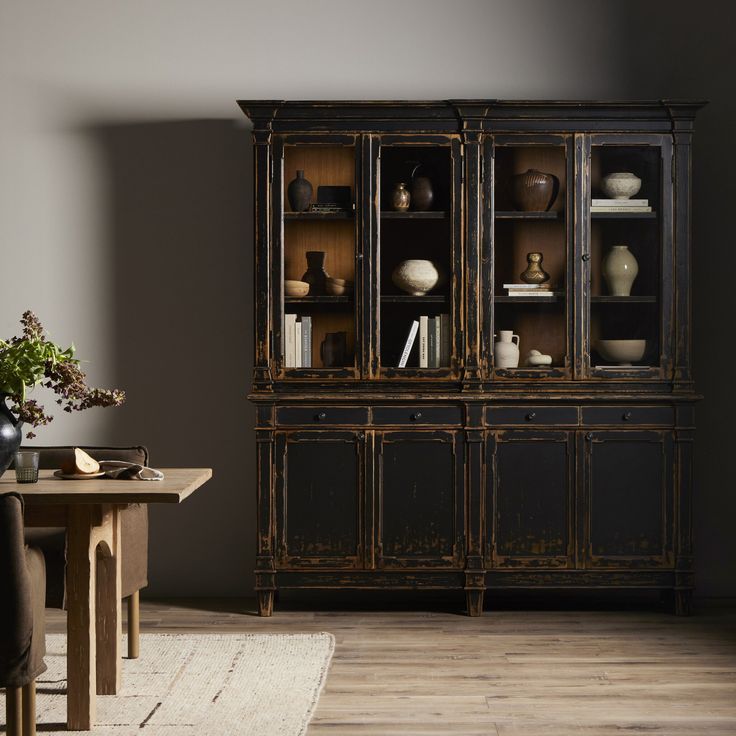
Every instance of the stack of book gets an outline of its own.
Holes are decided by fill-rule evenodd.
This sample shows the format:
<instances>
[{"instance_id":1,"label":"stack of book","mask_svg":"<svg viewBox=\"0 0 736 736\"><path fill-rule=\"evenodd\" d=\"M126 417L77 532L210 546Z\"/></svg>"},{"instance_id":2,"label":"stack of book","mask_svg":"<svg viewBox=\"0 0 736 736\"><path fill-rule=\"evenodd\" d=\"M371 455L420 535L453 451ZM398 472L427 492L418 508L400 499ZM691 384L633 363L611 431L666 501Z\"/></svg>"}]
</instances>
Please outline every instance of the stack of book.
<instances>
[{"instance_id":1,"label":"stack of book","mask_svg":"<svg viewBox=\"0 0 736 736\"><path fill-rule=\"evenodd\" d=\"M507 295L511 297L547 297L560 296L564 292L555 290L551 285L547 284L508 283L503 285L503 288L507 290Z\"/></svg>"},{"instance_id":2,"label":"stack of book","mask_svg":"<svg viewBox=\"0 0 736 736\"><path fill-rule=\"evenodd\" d=\"M591 204L591 213L616 213L620 212L633 213L641 213L652 212L652 208L649 204L648 199L599 199L593 198Z\"/></svg>"},{"instance_id":3,"label":"stack of book","mask_svg":"<svg viewBox=\"0 0 736 736\"><path fill-rule=\"evenodd\" d=\"M400 358L398 367L402 368L406 366L417 336L419 357L418 364L420 368L431 368L446 367L450 366L451 348L451 327L449 314L442 314L434 317L422 316L412 322L406 342Z\"/></svg>"},{"instance_id":4,"label":"stack of book","mask_svg":"<svg viewBox=\"0 0 736 736\"><path fill-rule=\"evenodd\" d=\"M285 349L284 360L285 367L304 368L312 368L312 318L308 316L300 316L296 314L286 313L284 321L284 341Z\"/></svg>"}]
</instances>

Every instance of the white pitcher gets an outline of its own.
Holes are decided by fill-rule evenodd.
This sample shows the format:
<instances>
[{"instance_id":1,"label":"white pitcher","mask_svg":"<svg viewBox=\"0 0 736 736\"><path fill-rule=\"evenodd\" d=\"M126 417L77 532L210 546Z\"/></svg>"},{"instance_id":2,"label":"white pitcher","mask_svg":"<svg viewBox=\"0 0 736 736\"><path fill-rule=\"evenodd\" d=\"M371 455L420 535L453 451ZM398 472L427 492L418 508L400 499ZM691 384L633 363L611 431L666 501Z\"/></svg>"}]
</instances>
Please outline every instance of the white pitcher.
<instances>
[{"instance_id":1,"label":"white pitcher","mask_svg":"<svg viewBox=\"0 0 736 736\"><path fill-rule=\"evenodd\" d=\"M516 368L519 364L520 351L519 347L520 337L509 330L500 330L497 335L499 339L494 345L495 368Z\"/></svg>"}]
</instances>

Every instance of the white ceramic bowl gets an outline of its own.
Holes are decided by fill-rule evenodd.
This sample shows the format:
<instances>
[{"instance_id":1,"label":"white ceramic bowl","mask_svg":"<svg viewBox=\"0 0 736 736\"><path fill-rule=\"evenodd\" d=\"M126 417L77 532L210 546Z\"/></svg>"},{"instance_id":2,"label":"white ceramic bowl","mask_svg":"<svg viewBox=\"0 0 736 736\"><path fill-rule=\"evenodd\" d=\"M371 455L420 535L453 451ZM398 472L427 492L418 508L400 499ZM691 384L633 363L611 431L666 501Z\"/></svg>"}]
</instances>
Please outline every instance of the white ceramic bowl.
<instances>
[{"instance_id":1,"label":"white ceramic bowl","mask_svg":"<svg viewBox=\"0 0 736 736\"><path fill-rule=\"evenodd\" d=\"M353 283L344 279L332 278L327 278L325 284L325 290L328 295L340 296L344 295L351 294L353 289Z\"/></svg>"},{"instance_id":2,"label":"white ceramic bowl","mask_svg":"<svg viewBox=\"0 0 736 736\"><path fill-rule=\"evenodd\" d=\"M641 360L644 355L646 347L646 339L619 339L609 340L601 339L597 341L596 347L603 357L605 359L621 365L630 365Z\"/></svg>"},{"instance_id":3,"label":"white ceramic bowl","mask_svg":"<svg viewBox=\"0 0 736 736\"><path fill-rule=\"evenodd\" d=\"M439 278L439 272L433 263L428 260L412 259L403 261L396 267L392 274L392 282L399 288L414 296L423 296L438 284Z\"/></svg>"},{"instance_id":4,"label":"white ceramic bowl","mask_svg":"<svg viewBox=\"0 0 736 736\"><path fill-rule=\"evenodd\" d=\"M285 296L296 297L304 297L308 295L309 289L310 287L308 283L300 280L284 280L284 292Z\"/></svg>"},{"instance_id":5,"label":"white ceramic bowl","mask_svg":"<svg viewBox=\"0 0 736 736\"><path fill-rule=\"evenodd\" d=\"M638 193L641 187L641 179L631 172L614 172L604 177L602 181L602 188L604 193L609 197L615 199L628 199Z\"/></svg>"}]
</instances>

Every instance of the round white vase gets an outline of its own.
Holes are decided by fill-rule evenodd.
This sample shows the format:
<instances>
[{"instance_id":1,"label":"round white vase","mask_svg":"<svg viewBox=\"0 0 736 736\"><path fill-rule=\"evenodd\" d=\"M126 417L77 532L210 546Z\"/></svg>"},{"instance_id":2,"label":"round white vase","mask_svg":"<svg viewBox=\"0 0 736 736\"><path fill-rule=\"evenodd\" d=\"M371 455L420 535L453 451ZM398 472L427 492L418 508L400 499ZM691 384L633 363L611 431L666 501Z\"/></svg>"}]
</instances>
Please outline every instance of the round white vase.
<instances>
[{"instance_id":1,"label":"round white vase","mask_svg":"<svg viewBox=\"0 0 736 736\"><path fill-rule=\"evenodd\" d=\"M631 172L614 172L604 177L601 184L604 193L611 198L624 200L630 198L639 192L642 182L640 178Z\"/></svg>"},{"instance_id":2,"label":"round white vase","mask_svg":"<svg viewBox=\"0 0 736 736\"><path fill-rule=\"evenodd\" d=\"M520 338L510 330L500 330L498 333L498 340L494 345L494 363L496 368L514 368L518 367L520 354L519 347Z\"/></svg>"},{"instance_id":3,"label":"round white vase","mask_svg":"<svg viewBox=\"0 0 736 736\"><path fill-rule=\"evenodd\" d=\"M638 263L635 257L630 251L627 245L614 245L605 257L602 264L602 272L612 296L630 296L633 283L639 271Z\"/></svg>"},{"instance_id":4,"label":"round white vase","mask_svg":"<svg viewBox=\"0 0 736 736\"><path fill-rule=\"evenodd\" d=\"M392 281L399 288L414 296L423 296L438 284L439 273L432 261L419 259L411 259L400 262L392 274Z\"/></svg>"}]
</instances>

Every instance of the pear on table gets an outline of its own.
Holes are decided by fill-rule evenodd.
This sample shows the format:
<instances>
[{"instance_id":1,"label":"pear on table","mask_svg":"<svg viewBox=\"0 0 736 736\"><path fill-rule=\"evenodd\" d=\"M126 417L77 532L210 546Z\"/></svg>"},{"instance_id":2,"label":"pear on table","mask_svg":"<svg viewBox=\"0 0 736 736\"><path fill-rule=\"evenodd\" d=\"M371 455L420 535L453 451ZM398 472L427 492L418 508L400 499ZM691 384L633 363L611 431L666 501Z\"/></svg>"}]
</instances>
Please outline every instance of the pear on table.
<instances>
[{"instance_id":1,"label":"pear on table","mask_svg":"<svg viewBox=\"0 0 736 736\"><path fill-rule=\"evenodd\" d=\"M79 448L74 448L72 455L61 463L61 472L67 475L76 475L93 474L101 472L99 463L83 450Z\"/></svg>"}]
</instances>

